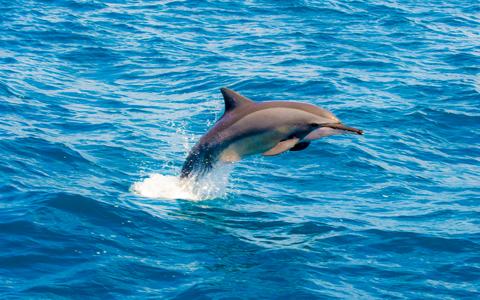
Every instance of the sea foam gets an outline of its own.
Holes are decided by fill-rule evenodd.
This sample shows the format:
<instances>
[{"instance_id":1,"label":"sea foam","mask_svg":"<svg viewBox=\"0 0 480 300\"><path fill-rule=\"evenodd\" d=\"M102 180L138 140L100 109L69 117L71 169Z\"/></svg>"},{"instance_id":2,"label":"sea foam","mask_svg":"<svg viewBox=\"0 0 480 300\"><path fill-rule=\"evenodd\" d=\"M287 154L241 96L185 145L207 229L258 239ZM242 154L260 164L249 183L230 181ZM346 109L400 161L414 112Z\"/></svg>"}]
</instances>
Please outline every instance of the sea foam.
<instances>
[{"instance_id":1,"label":"sea foam","mask_svg":"<svg viewBox=\"0 0 480 300\"><path fill-rule=\"evenodd\" d=\"M217 166L210 172L200 178L192 179L183 179L178 176L167 175L156 173L151 174L142 181L136 182L132 185L131 190L138 195L149 198L172 200L178 199L194 201L199 201L221 197L225 195L228 182L229 175L232 169L231 165L222 164Z\"/></svg>"}]
</instances>

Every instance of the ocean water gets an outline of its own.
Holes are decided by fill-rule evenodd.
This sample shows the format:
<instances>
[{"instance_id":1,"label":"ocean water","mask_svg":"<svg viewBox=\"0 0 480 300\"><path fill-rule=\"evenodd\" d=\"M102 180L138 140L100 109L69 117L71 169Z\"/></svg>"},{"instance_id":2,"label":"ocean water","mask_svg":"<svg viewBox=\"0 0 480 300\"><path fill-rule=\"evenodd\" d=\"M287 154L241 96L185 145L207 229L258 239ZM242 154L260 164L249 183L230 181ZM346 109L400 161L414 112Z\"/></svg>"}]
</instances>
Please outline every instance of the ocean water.
<instances>
[{"instance_id":1,"label":"ocean water","mask_svg":"<svg viewBox=\"0 0 480 300\"><path fill-rule=\"evenodd\" d=\"M480 297L480 7L479 1L357 1L192 1L0 0L0 245L0 299L32 298L53 299L73 298L124 299L133 298L176 299L474 299ZM365 136L338 136L321 139L305 150L274 157L250 157L226 169L217 170L200 191L183 187L176 178L190 147L222 114L223 104L219 88L227 86L255 100L291 100L309 102L331 110L347 124L364 130Z\"/></svg>"}]
</instances>

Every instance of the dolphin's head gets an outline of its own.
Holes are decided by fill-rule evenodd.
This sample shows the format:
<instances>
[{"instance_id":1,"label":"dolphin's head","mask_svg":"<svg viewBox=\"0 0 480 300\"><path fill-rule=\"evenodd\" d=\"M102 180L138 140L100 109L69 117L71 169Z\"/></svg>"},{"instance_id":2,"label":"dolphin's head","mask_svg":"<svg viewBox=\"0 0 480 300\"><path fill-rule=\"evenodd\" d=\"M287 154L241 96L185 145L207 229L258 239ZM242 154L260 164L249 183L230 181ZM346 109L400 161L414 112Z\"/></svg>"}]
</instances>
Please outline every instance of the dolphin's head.
<instances>
[{"instance_id":1,"label":"dolphin's head","mask_svg":"<svg viewBox=\"0 0 480 300\"><path fill-rule=\"evenodd\" d=\"M363 131L355 128L344 125L334 114L327 110L321 108L317 106L307 104L302 108L315 116L309 121L309 125L312 131L302 139L305 141L310 141L318 139L323 137L340 134L350 133L362 135Z\"/></svg>"}]
</instances>

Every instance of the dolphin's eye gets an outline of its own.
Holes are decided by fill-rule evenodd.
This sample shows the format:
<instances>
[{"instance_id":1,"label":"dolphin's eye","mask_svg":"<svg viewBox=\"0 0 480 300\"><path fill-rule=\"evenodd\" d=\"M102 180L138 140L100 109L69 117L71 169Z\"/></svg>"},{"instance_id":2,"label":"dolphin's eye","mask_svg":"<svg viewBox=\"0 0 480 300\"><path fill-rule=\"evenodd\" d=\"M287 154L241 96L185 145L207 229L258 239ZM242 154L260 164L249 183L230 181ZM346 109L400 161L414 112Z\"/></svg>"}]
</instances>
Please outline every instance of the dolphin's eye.
<instances>
[{"instance_id":1,"label":"dolphin's eye","mask_svg":"<svg viewBox=\"0 0 480 300\"><path fill-rule=\"evenodd\" d=\"M308 125L312 128L316 128L320 127L320 124L316 123L311 123Z\"/></svg>"}]
</instances>

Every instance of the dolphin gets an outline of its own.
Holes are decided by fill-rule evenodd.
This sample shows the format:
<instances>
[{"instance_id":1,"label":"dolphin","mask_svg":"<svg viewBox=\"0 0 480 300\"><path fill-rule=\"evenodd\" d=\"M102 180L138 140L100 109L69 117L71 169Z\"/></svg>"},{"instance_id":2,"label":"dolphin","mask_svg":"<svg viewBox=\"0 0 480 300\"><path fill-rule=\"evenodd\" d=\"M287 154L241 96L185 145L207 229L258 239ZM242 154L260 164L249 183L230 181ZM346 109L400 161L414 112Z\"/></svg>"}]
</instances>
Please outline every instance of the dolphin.
<instances>
[{"instance_id":1,"label":"dolphin","mask_svg":"<svg viewBox=\"0 0 480 300\"><path fill-rule=\"evenodd\" d=\"M180 178L189 178L201 176L211 169L218 162L235 162L246 156L260 153L266 156L272 156L280 154L286 151L298 151L306 149L313 140L332 135L346 133L363 134L362 130L344 125L333 113L312 104L286 101L255 102L228 88L220 88L225 104L225 110L223 115L207 133L201 137L197 144L190 151L183 165Z\"/></svg>"}]
</instances>

